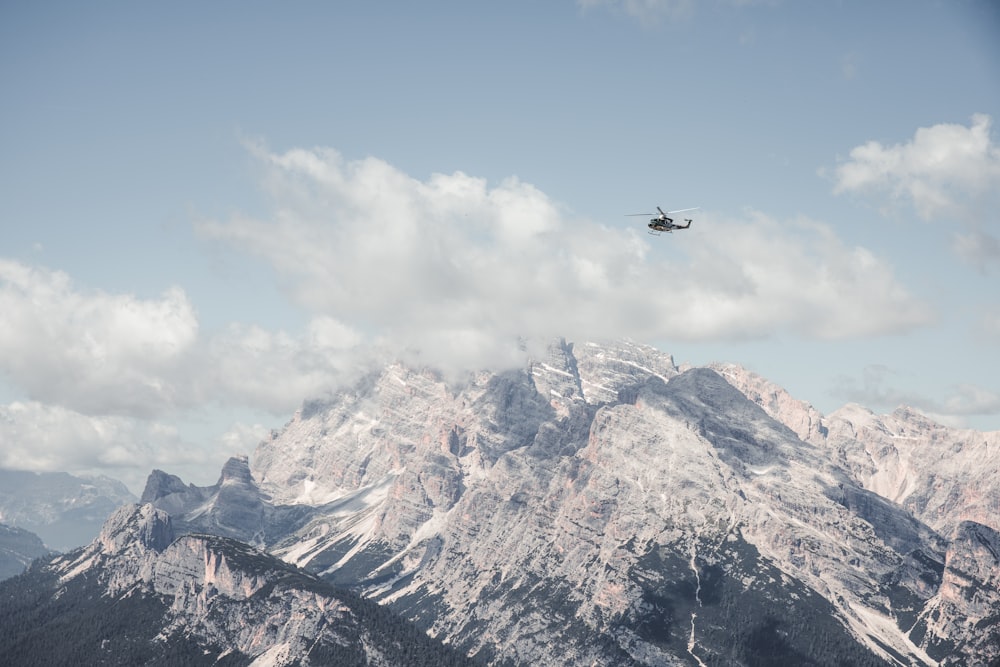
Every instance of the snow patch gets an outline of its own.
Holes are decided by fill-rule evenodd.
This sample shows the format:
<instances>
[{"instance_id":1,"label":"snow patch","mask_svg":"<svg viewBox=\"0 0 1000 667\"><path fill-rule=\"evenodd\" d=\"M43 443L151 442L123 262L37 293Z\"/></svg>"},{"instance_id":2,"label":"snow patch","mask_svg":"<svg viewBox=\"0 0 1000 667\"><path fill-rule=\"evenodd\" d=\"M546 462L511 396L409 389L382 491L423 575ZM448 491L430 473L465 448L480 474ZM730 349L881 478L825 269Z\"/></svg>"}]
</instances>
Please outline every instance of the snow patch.
<instances>
[{"instance_id":1,"label":"snow patch","mask_svg":"<svg viewBox=\"0 0 1000 667\"><path fill-rule=\"evenodd\" d=\"M555 368L545 363L541 363L536 365L536 369L539 367L543 368L545 371L554 373L565 376L565 377L574 378L573 374L560 369ZM533 374L540 374L537 370L533 370Z\"/></svg>"}]
</instances>

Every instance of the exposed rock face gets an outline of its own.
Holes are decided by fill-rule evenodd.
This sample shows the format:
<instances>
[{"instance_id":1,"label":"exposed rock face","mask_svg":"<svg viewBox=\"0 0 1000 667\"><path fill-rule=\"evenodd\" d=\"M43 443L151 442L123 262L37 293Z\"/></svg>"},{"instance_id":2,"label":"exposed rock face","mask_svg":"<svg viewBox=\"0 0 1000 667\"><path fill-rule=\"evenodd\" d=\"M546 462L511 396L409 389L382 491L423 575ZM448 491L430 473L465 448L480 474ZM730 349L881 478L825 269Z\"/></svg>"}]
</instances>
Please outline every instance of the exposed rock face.
<instances>
[{"instance_id":1,"label":"exposed rock face","mask_svg":"<svg viewBox=\"0 0 1000 667\"><path fill-rule=\"evenodd\" d=\"M943 470L917 474L916 453L897 443L890 428L885 442L857 427L879 419L821 415L773 385L734 366L679 370L663 352L629 343L571 345L561 341L527 370L472 375L463 385L449 385L434 373L392 366L326 401L307 403L280 434L261 444L239 485L260 502L259 543L288 560L377 599L463 649L493 664L752 664L766 657L787 664L938 664L946 645L986 662L998 653L972 636L990 599L966 606L947 602L960 594L944 583L970 570L987 583L992 566L970 539L943 529L976 510L978 498L963 495L964 456L940 454ZM192 527L226 511L218 488L177 521ZM872 448L875 441L909 453L890 471L893 454ZM968 434L964 447L991 447L991 434ZM988 498L999 488L983 475L975 488ZM930 443L954 443L955 432L934 430ZM964 553L976 564L949 569L945 562L963 563Z\"/></svg>"},{"instance_id":2,"label":"exposed rock face","mask_svg":"<svg viewBox=\"0 0 1000 667\"><path fill-rule=\"evenodd\" d=\"M57 558L0 588L0 617L37 614L40 620L21 635L6 628L0 632L0 650L18 664L62 664L64 654L90 664L204 664L263 665L356 664L399 665L403 655L419 656L430 664L454 665L467 663L463 657L410 630L402 621L349 594L341 593L290 565L239 542L227 538L205 535L187 535L175 540L170 516L148 504L124 506L111 515L92 545ZM23 595L16 594L23 578L29 582L23 589L40 598L23 611L16 608ZM73 620L89 607L102 618L75 626ZM116 629L111 643L100 622ZM68 606L69 616L59 616L60 605ZM97 632L89 634L88 626L98 622ZM49 639L47 632L63 633Z\"/></svg>"},{"instance_id":3,"label":"exposed rock face","mask_svg":"<svg viewBox=\"0 0 1000 667\"><path fill-rule=\"evenodd\" d=\"M878 415L857 404L848 405L827 416L822 416L807 403L795 399L776 385L731 363L712 366L751 400L759 405L772 417L789 427L802 439L828 450L834 461L848 471L853 479L866 489L904 507L916 517L941 533L948 536L962 521L975 521L1000 531L1000 433L948 428L909 408L901 407L889 415Z\"/></svg>"},{"instance_id":4,"label":"exposed rock face","mask_svg":"<svg viewBox=\"0 0 1000 667\"><path fill-rule=\"evenodd\" d=\"M727 364L718 363L710 366L750 400L760 406L768 415L789 427L802 441L813 442L821 441L827 434L827 427L824 423L823 415L806 402L792 397L786 390L770 381L731 363Z\"/></svg>"},{"instance_id":5,"label":"exposed rock face","mask_svg":"<svg viewBox=\"0 0 1000 667\"><path fill-rule=\"evenodd\" d=\"M835 412L825 420L829 432L825 444L865 487L906 508L921 520L944 534L950 534L962 521L975 521L1000 531L1000 432L981 432L943 427L911 409L899 408L890 415L878 416L859 406L850 405Z\"/></svg>"},{"instance_id":6,"label":"exposed rock face","mask_svg":"<svg viewBox=\"0 0 1000 667\"><path fill-rule=\"evenodd\" d=\"M260 489L251 474L246 456L231 457L225 464L218 482L214 486L204 487L184 484L178 477L156 470L149 476L142 498L142 503L150 503L174 516L174 526L178 533L204 533L235 538L258 546L267 542L270 537L269 531L277 531L282 535L297 526L305 512L303 508L289 507L276 509L273 504L265 502Z\"/></svg>"},{"instance_id":7,"label":"exposed rock face","mask_svg":"<svg viewBox=\"0 0 1000 667\"><path fill-rule=\"evenodd\" d=\"M941 585L937 594L928 602L914 629L914 636L926 632L923 641L930 653L941 660L943 665L963 665L986 664L986 658L1000 656L1000 533L986 526L972 522L962 522L954 531L947 554ZM960 637L967 641L955 641Z\"/></svg>"}]
</instances>

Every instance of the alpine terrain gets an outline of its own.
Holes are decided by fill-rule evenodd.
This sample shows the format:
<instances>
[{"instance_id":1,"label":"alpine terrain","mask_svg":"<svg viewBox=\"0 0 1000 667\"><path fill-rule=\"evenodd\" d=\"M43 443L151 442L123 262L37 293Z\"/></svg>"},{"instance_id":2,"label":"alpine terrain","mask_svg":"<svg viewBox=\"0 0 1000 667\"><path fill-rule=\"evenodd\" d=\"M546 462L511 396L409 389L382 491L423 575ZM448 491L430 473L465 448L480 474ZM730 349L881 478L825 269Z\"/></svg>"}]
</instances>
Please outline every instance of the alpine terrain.
<instances>
[{"instance_id":1,"label":"alpine terrain","mask_svg":"<svg viewBox=\"0 0 1000 667\"><path fill-rule=\"evenodd\" d=\"M286 563L235 540L207 535L175 536L169 515L148 505L125 505L113 513L92 545L36 563L27 573L0 583L0 651L4 664L25 666L86 665L375 665L387 667L400 664L437 666L466 665L470 660L442 645L377 605L330 585Z\"/></svg>"},{"instance_id":2,"label":"alpine terrain","mask_svg":"<svg viewBox=\"0 0 1000 667\"><path fill-rule=\"evenodd\" d=\"M339 393L308 402L249 457L230 459L216 485L198 488L160 470L150 475L142 500L170 514L174 531L192 537L156 541L157 561L169 553L236 547L238 539L390 609L461 652L489 665L987 665L1000 659L1000 434L948 429L906 408L882 417L852 404L826 417L766 380L734 365L679 368L668 354L628 342L573 344L558 340L543 357L522 370L475 373L458 382L431 371L392 364ZM140 558L105 568L108 590L126 591L138 581L165 600L175 616L164 636L218 626L205 588L188 590ZM96 546L46 565L51 577L68 580L102 557ZM228 651L252 655L234 625ZM307 661L308 649L289 640L287 659ZM244 586L234 600L270 599ZM153 516L149 504L137 516Z\"/></svg>"}]
</instances>

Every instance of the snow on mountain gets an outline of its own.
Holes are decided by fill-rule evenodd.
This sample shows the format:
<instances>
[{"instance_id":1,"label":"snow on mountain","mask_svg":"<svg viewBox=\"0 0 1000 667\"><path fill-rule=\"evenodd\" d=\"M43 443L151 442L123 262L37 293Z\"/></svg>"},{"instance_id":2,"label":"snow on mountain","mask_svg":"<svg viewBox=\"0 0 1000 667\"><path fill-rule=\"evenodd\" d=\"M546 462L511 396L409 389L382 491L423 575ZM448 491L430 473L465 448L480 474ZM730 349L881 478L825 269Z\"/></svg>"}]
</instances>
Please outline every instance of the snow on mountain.
<instances>
[{"instance_id":1,"label":"snow on mountain","mask_svg":"<svg viewBox=\"0 0 1000 667\"><path fill-rule=\"evenodd\" d=\"M178 525L247 539L336 583L352 586L489 664L750 664L764 655L793 664L970 664L1000 655L996 608L989 592L1000 570L989 549L999 485L981 460L995 450L996 434L950 431L907 412L881 418L850 407L827 418L780 388L734 365L679 369L668 354L626 342L574 345L559 341L525 370L471 373L462 383L449 383L431 370L392 365L325 400L307 402L282 431L261 444L251 460L231 460L218 485L199 489L152 477L143 498L176 512Z\"/></svg>"}]
</instances>

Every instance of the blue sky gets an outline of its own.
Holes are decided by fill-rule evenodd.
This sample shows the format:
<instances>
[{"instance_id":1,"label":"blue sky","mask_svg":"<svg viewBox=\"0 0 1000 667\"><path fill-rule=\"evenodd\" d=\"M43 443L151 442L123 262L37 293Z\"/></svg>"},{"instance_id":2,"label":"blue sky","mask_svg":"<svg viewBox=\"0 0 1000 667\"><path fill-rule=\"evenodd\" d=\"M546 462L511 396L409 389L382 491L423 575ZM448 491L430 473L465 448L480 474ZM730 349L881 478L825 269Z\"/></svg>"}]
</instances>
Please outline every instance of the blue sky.
<instances>
[{"instance_id":1,"label":"blue sky","mask_svg":"<svg viewBox=\"0 0 1000 667\"><path fill-rule=\"evenodd\" d=\"M153 466L208 484L229 454L248 451L307 399L350 379L372 360L399 358L459 369L523 363L511 341L626 337L670 351L678 362L736 361L829 413L850 400L884 412L909 403L946 423L1000 430L1000 27L1000 9L986 0L857 2L568 0L564 2L16 3L0 7L0 179L0 440L0 467L102 473L122 478L137 491ZM644 219L624 216L655 208L700 207L691 230L657 238L645 234Z\"/></svg>"}]
</instances>

